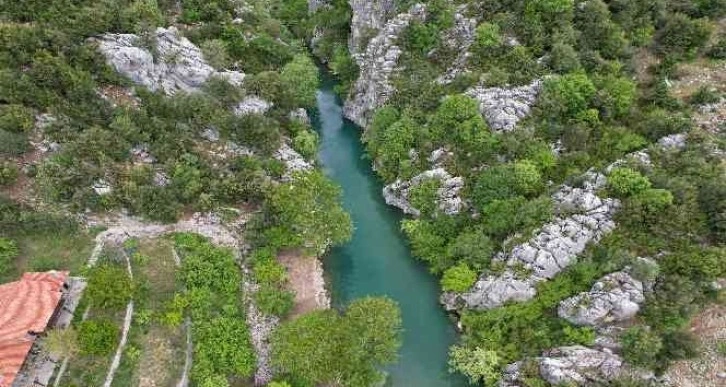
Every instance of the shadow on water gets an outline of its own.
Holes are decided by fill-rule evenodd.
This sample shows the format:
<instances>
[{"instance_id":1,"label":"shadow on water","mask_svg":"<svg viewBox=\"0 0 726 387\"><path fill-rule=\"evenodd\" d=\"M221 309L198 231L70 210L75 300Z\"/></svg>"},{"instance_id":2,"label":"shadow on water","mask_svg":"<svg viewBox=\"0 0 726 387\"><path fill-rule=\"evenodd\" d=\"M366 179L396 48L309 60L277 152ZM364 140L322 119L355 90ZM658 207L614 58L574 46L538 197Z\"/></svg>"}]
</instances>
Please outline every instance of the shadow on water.
<instances>
[{"instance_id":1,"label":"shadow on water","mask_svg":"<svg viewBox=\"0 0 726 387\"><path fill-rule=\"evenodd\" d=\"M333 90L335 81L323 71L323 82L317 96L317 108L311 114L312 124L320 135L321 143L319 159L326 174L342 187L344 208L351 214L355 229L352 240L345 245L333 249L325 259L326 272L330 280L334 305L341 306L357 298L372 295L385 295L397 301L401 308L404 328L403 340L398 363L388 368L389 378L386 385L419 387L462 386L467 385L461 378L448 374L448 348L457 340L454 326L438 303L439 289L437 279L429 273L423 265L412 257L398 225L403 215L385 204L381 195L381 184L375 177L360 141L361 130L349 121L343 119L341 103Z\"/></svg>"}]
</instances>

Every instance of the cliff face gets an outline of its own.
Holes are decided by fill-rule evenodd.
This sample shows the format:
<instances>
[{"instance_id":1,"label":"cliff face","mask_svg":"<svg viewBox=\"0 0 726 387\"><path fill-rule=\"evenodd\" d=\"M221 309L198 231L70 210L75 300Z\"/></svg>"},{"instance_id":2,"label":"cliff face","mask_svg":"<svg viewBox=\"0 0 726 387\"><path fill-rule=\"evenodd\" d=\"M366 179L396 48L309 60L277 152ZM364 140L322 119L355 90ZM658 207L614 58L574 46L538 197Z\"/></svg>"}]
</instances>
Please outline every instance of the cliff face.
<instances>
[{"instance_id":1,"label":"cliff face","mask_svg":"<svg viewBox=\"0 0 726 387\"><path fill-rule=\"evenodd\" d=\"M396 43L399 36L413 20L423 21L425 17L425 7L421 4L416 4L407 12L397 15L386 23L370 41L364 51L359 53L355 50L350 50L360 68L360 75L344 107L344 113L347 118L364 128L367 124L374 110L384 104L395 91L390 82L391 75L398 69L398 60L402 51ZM351 41L351 47L356 46L361 42L362 31L369 26L376 25L381 19L380 8L369 8L378 2L372 2L366 6L353 9L353 17ZM358 1L352 1L352 3L363 3Z\"/></svg>"},{"instance_id":2,"label":"cliff face","mask_svg":"<svg viewBox=\"0 0 726 387\"><path fill-rule=\"evenodd\" d=\"M350 53L354 57L366 51L366 40L378 33L385 25L392 15L395 9L394 0L348 0L353 12L351 22L351 31L348 44Z\"/></svg>"}]
</instances>

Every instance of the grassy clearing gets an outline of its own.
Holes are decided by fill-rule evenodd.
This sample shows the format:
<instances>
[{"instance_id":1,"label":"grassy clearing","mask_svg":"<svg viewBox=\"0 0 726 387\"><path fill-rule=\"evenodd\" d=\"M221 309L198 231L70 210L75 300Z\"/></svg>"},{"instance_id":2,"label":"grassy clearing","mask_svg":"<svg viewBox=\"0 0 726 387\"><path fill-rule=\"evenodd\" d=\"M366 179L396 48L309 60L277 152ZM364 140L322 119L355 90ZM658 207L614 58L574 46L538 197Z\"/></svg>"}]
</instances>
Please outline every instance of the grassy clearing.
<instances>
[{"instance_id":1,"label":"grassy clearing","mask_svg":"<svg viewBox=\"0 0 726 387\"><path fill-rule=\"evenodd\" d=\"M17 244L20 251L20 255L15 260L11 269L4 273L0 273L0 280L5 281L15 279L27 271L69 270L74 274L78 274L85 264L90 255L94 245L93 238L87 233L83 231L75 232L62 231L57 233L42 233L38 234L28 233L10 236Z\"/></svg>"}]
</instances>

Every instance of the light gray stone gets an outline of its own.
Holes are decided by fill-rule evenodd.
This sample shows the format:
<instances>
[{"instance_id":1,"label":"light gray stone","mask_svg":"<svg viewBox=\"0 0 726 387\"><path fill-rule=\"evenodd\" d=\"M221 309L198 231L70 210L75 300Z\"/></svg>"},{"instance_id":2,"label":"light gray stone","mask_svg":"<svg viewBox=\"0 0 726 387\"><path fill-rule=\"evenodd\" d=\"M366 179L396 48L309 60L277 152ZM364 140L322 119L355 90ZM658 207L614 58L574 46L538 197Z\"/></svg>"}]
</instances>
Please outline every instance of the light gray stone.
<instances>
[{"instance_id":1,"label":"light gray stone","mask_svg":"<svg viewBox=\"0 0 726 387\"><path fill-rule=\"evenodd\" d=\"M628 320L634 317L639 310L641 305L645 300L642 283L624 272L615 272L607 275L596 282L589 292L584 292L561 301L558 308L558 315L576 325L600 327L612 323Z\"/></svg>"},{"instance_id":2,"label":"light gray stone","mask_svg":"<svg viewBox=\"0 0 726 387\"><path fill-rule=\"evenodd\" d=\"M519 121L529 115L531 108L535 103L541 87L541 80L536 80L529 85L507 89L507 88L476 86L466 91L465 95L472 97L479 102L479 110L488 123L492 130L499 132L513 131Z\"/></svg>"},{"instance_id":3,"label":"light gray stone","mask_svg":"<svg viewBox=\"0 0 726 387\"><path fill-rule=\"evenodd\" d=\"M312 164L308 163L304 158L287 144L283 143L281 147L277 150L273 156L275 159L284 163L286 167L286 172L283 176L283 181L289 180L294 172L311 170L313 168Z\"/></svg>"},{"instance_id":4,"label":"light gray stone","mask_svg":"<svg viewBox=\"0 0 726 387\"><path fill-rule=\"evenodd\" d=\"M360 75L355 83L350 95L344 106L344 115L361 127L365 128L373 111L384 104L395 91L390 82L390 78L397 69L397 61L402 51L396 44L398 37L414 19L423 21L425 17L425 7L421 4L415 4L408 12L399 14L387 22L380 30L376 36L372 38L364 52L354 56L360 67Z\"/></svg>"},{"instance_id":5,"label":"light gray stone","mask_svg":"<svg viewBox=\"0 0 726 387\"><path fill-rule=\"evenodd\" d=\"M463 177L452 177L447 171L442 168L436 168L424 172L414 177L409 182L399 179L392 183L385 186L382 191L385 200L388 205L394 206L400 208L403 212L417 217L420 216L420 211L411 205L409 201L410 190L425 181L430 180L438 180L440 185L437 191L437 201L438 207L445 215L451 215L459 213L464 207L464 203L460 196L460 192L464 185Z\"/></svg>"},{"instance_id":6,"label":"light gray stone","mask_svg":"<svg viewBox=\"0 0 726 387\"><path fill-rule=\"evenodd\" d=\"M237 86L241 84L245 76L242 72L230 71L217 71L204 60L201 50L180 34L175 27L167 28L157 28L149 43L155 46L153 51L145 45L141 37L133 34L105 34L97 39L99 49L112 67L135 83L144 86L153 91L161 90L168 95L172 95L180 91L187 92L197 92L208 79L214 76L220 77Z\"/></svg>"},{"instance_id":7,"label":"light gray stone","mask_svg":"<svg viewBox=\"0 0 726 387\"><path fill-rule=\"evenodd\" d=\"M378 33L385 25L388 20L392 17L395 10L395 0L349 0L352 13L351 23L351 31L348 44L351 55L355 58L361 51L365 51L364 40L372 34Z\"/></svg>"},{"instance_id":8,"label":"light gray stone","mask_svg":"<svg viewBox=\"0 0 726 387\"><path fill-rule=\"evenodd\" d=\"M261 115L266 113L273 105L269 102L262 99L256 96L248 96L236 106L234 110L235 114L240 116L244 115L257 114Z\"/></svg>"}]
</instances>

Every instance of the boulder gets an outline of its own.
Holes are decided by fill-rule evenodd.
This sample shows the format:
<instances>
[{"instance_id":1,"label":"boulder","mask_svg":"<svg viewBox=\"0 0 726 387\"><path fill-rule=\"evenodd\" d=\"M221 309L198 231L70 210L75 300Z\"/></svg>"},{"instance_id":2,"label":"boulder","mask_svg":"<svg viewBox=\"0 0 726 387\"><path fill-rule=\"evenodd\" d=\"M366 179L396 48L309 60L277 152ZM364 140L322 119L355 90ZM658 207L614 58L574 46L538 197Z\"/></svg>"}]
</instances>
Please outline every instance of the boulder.
<instances>
[{"instance_id":1,"label":"boulder","mask_svg":"<svg viewBox=\"0 0 726 387\"><path fill-rule=\"evenodd\" d=\"M410 190L425 181L434 179L439 180L440 184L437 193L437 201L438 207L444 214L451 215L459 213L464 208L464 203L460 196L460 192L464 185L463 177L452 177L447 171L442 168L436 168L424 172L414 177L409 181L398 179L393 183L386 185L382 191L386 204L397 207L405 213L418 217L421 212L409 203Z\"/></svg>"},{"instance_id":2,"label":"boulder","mask_svg":"<svg viewBox=\"0 0 726 387\"><path fill-rule=\"evenodd\" d=\"M157 28L149 43L144 42L142 38L133 34L105 34L97 39L99 49L112 67L135 83L144 86L153 91L162 91L167 94L172 95L180 91L187 92L197 92L208 79L214 76L220 77L235 85L241 85L245 75L235 71L217 71L206 62L200 49L180 34L174 26L167 28ZM154 50L149 49L149 44L155 45Z\"/></svg>"},{"instance_id":3,"label":"boulder","mask_svg":"<svg viewBox=\"0 0 726 387\"><path fill-rule=\"evenodd\" d=\"M624 272L615 272L607 275L596 282L589 292L584 292L561 301L558 308L558 315L576 325L599 327L608 324L628 320L634 317L639 310L641 305L645 300L642 283Z\"/></svg>"},{"instance_id":4,"label":"boulder","mask_svg":"<svg viewBox=\"0 0 726 387\"><path fill-rule=\"evenodd\" d=\"M373 111L384 104L395 91L389 81L391 76L398 67L397 63L402 50L396 44L398 37L408 26L414 20L424 21L425 17L425 7L421 4L415 4L408 12L402 13L389 20L380 30L376 36L371 39L364 52L354 56L360 68L360 74L344 107L344 115L359 126L365 128ZM378 1L364 3L378 4ZM359 4L363 2L352 1Z\"/></svg>"},{"instance_id":5,"label":"boulder","mask_svg":"<svg viewBox=\"0 0 726 387\"><path fill-rule=\"evenodd\" d=\"M529 115L531 108L535 103L541 87L541 80L536 80L529 85L513 88L507 88L476 86L466 91L465 95L472 97L479 102L479 110L488 123L492 130L499 132L507 132L513 130L519 121Z\"/></svg>"},{"instance_id":6,"label":"boulder","mask_svg":"<svg viewBox=\"0 0 726 387\"><path fill-rule=\"evenodd\" d=\"M283 180L289 180L294 172L311 170L314 167L309 163L298 153L284 142L281 147L277 150L273 156L275 159L284 163L286 167L286 172L283 176Z\"/></svg>"},{"instance_id":7,"label":"boulder","mask_svg":"<svg viewBox=\"0 0 726 387\"><path fill-rule=\"evenodd\" d=\"M244 100L239 103L234 109L234 113L239 116L246 115L255 114L259 114L261 115L267 112L273 105L269 102L262 99L256 96L247 96Z\"/></svg>"}]
</instances>

